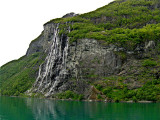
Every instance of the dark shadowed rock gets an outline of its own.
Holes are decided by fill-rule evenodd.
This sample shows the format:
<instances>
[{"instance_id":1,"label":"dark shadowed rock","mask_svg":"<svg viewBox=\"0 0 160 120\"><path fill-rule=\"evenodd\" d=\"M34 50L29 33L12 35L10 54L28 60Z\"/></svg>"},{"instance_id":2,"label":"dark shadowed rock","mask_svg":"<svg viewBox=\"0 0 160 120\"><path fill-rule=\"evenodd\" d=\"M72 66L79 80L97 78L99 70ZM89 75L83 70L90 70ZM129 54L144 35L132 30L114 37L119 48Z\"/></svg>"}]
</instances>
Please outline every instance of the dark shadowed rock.
<instances>
[{"instance_id":1,"label":"dark shadowed rock","mask_svg":"<svg viewBox=\"0 0 160 120\"><path fill-rule=\"evenodd\" d=\"M73 13L75 12L70 12L72 13L69 13L63 16L62 18L65 18L77 16L78 14Z\"/></svg>"}]
</instances>

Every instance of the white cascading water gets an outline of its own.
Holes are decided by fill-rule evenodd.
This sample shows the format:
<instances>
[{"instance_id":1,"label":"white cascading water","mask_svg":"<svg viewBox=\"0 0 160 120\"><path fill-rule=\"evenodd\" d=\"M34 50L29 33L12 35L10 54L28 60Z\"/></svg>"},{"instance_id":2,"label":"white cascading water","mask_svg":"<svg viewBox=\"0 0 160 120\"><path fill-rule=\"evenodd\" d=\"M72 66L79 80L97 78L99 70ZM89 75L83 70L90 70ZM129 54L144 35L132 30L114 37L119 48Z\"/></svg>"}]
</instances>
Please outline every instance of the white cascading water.
<instances>
[{"instance_id":1,"label":"white cascading water","mask_svg":"<svg viewBox=\"0 0 160 120\"><path fill-rule=\"evenodd\" d=\"M46 95L44 96L48 96L55 92L58 88L58 84L64 81L67 76L67 72L68 73L66 69L66 61L68 53L68 38L65 38L65 40L62 36L61 39L58 34L59 32L58 26L58 23L54 29L54 35L52 41L53 42L50 49L48 56L46 58L44 63L40 65L39 69L39 73L35 83L34 86L34 91L36 92L40 92L44 94Z\"/></svg>"}]
</instances>

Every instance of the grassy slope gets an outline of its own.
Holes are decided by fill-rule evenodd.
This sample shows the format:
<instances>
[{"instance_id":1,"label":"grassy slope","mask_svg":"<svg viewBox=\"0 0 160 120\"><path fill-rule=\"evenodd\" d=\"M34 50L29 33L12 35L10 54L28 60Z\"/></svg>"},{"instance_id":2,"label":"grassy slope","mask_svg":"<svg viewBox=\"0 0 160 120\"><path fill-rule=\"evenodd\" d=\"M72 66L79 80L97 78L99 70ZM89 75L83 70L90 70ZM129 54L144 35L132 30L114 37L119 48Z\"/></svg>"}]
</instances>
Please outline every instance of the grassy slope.
<instances>
[{"instance_id":1,"label":"grassy slope","mask_svg":"<svg viewBox=\"0 0 160 120\"><path fill-rule=\"evenodd\" d=\"M12 61L4 65L0 68L0 86L1 84L0 90L2 95L15 95L15 96L19 95L23 93L32 86L32 85L36 78L36 72L38 71L38 67L41 62L42 64L42 57L40 57L40 53L36 53L29 56L24 56L17 60Z\"/></svg>"},{"instance_id":2,"label":"grassy slope","mask_svg":"<svg viewBox=\"0 0 160 120\"><path fill-rule=\"evenodd\" d=\"M125 2L119 2L123 0L119 0L117 1L112 3L96 10L91 12L74 17L70 18L66 18L56 19L50 21L47 23L54 22L60 22L61 24L60 26L61 28L60 34L64 33L71 37L71 41L74 41L78 39L85 38L91 38L105 41L106 44L111 43L117 43L121 45L127 44L131 44L134 46L148 39L158 39L160 36L159 32L160 30L160 18L160 9L155 7L157 3L156 0L149 1L151 0L128 0ZM69 25L72 31L70 33L66 33L66 29ZM70 24L64 24L62 23L68 22ZM152 25L147 25L150 24Z\"/></svg>"}]
</instances>

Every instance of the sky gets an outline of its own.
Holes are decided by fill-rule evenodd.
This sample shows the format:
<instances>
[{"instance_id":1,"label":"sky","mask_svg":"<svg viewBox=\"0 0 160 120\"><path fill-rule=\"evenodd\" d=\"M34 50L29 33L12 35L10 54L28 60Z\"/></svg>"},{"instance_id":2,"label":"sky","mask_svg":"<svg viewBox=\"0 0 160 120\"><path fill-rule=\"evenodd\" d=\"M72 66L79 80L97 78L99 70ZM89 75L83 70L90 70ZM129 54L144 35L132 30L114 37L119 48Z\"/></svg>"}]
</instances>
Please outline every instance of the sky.
<instances>
[{"instance_id":1,"label":"sky","mask_svg":"<svg viewBox=\"0 0 160 120\"><path fill-rule=\"evenodd\" d=\"M12 60L17 59L24 55L25 55L31 41L37 37L43 30L43 24L52 19L61 17L66 14L72 12L80 14L92 11L109 3L114 0L0 0L0 66Z\"/></svg>"}]
</instances>

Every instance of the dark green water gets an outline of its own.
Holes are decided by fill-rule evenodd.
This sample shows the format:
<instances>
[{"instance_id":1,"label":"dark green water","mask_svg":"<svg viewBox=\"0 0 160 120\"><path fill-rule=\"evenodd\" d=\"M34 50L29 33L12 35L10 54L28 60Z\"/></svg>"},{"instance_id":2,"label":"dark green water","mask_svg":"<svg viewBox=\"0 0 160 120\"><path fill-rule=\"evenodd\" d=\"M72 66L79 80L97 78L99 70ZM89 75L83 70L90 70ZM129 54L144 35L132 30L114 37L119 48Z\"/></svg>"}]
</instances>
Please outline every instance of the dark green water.
<instances>
[{"instance_id":1,"label":"dark green water","mask_svg":"<svg viewBox=\"0 0 160 120\"><path fill-rule=\"evenodd\" d=\"M160 103L150 103L146 104L142 103L114 103L94 102L89 102L69 101L48 100L42 99L24 98L6 97L0 97L0 120L160 120Z\"/></svg>"}]
</instances>

